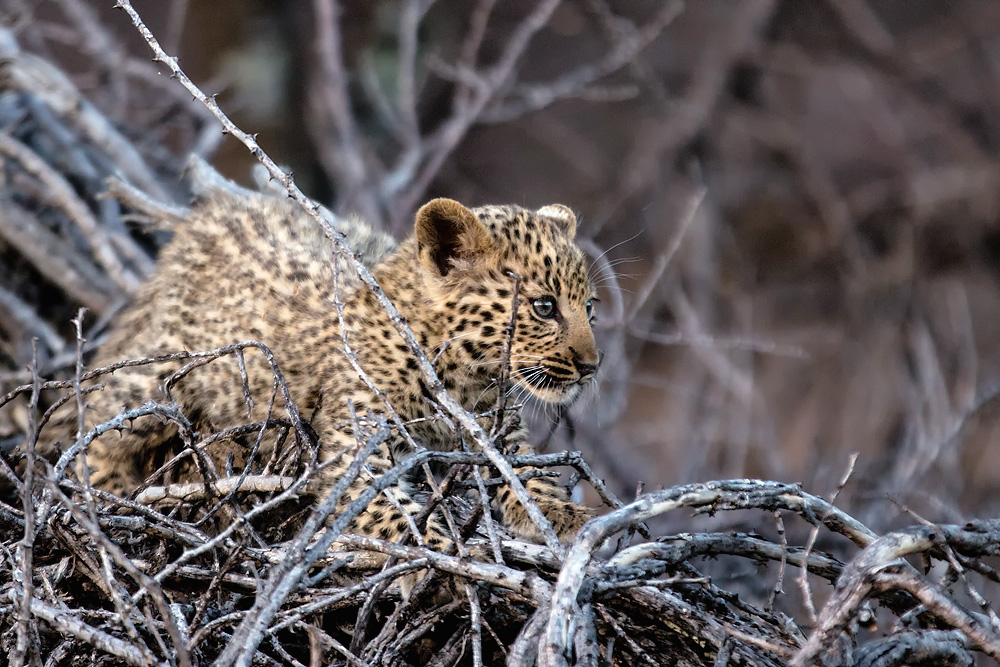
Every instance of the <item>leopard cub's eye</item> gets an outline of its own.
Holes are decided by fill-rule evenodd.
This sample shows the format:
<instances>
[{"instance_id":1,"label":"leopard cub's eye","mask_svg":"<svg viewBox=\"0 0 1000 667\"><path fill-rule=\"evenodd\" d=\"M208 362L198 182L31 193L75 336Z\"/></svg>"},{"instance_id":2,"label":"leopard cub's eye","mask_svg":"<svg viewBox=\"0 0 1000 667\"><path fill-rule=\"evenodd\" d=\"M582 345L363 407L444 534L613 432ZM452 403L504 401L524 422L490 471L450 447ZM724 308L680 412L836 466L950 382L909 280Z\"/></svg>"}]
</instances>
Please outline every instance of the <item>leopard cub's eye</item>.
<instances>
[{"instance_id":1,"label":"leopard cub's eye","mask_svg":"<svg viewBox=\"0 0 1000 667\"><path fill-rule=\"evenodd\" d=\"M586 302L586 314L588 319L594 319L594 306L595 300L591 299Z\"/></svg>"},{"instance_id":2,"label":"leopard cub's eye","mask_svg":"<svg viewBox=\"0 0 1000 667\"><path fill-rule=\"evenodd\" d=\"M548 296L545 296L536 298L531 301L532 308L537 316L542 319L549 319L555 316L556 312L556 303L554 297Z\"/></svg>"}]
</instances>

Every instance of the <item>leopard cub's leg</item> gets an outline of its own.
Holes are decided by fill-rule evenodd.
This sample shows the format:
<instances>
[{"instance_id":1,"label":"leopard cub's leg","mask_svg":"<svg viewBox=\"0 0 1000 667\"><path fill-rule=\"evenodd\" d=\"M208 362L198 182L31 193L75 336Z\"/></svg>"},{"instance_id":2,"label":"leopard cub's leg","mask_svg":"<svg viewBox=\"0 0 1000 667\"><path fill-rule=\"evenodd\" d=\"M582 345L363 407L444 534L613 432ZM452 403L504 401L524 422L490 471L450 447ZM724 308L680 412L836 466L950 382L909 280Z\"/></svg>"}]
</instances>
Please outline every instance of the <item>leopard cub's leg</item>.
<instances>
[{"instance_id":1,"label":"leopard cub's leg","mask_svg":"<svg viewBox=\"0 0 1000 667\"><path fill-rule=\"evenodd\" d=\"M525 483L526 490L552 525L559 539L564 542L572 541L584 523L596 514L595 510L571 501L565 489L555 479L548 477L533 477ZM505 524L520 536L538 542L543 542L541 533L509 486L505 485L500 487L494 500L494 507L500 511ZM535 453L527 442L521 440L510 453L514 455L526 455ZM529 467L515 468L515 473L520 474L533 469Z\"/></svg>"},{"instance_id":2,"label":"leopard cub's leg","mask_svg":"<svg viewBox=\"0 0 1000 667\"><path fill-rule=\"evenodd\" d=\"M411 534L411 519L417 517L424 508L398 484L389 487L376 495L361 512L354 517L345 532L397 542L405 535ZM430 514L423 528L421 537L424 545L435 552L446 553L454 543L438 510ZM326 468L316 490L317 500L322 501L348 469L352 457L343 454L337 463ZM337 502L334 515L330 517L331 521L345 512L372 483L371 476L363 472L349 486ZM366 462L367 468L377 479L392 467L392 462L385 452L370 455ZM414 586L426 576L426 569L404 576L399 581L404 598L408 598ZM325 444L339 440L346 454L354 441L338 432L326 432Z\"/></svg>"},{"instance_id":3,"label":"leopard cub's leg","mask_svg":"<svg viewBox=\"0 0 1000 667\"><path fill-rule=\"evenodd\" d=\"M403 513L415 518L423 508L398 487L391 487L375 497L364 511L355 518L350 525L349 532L396 542L405 534L409 534L410 525ZM427 519L421 536L424 544L431 550L441 553L447 552L454 541L447 535L447 529L436 510ZM399 579L401 594L404 600L409 599L413 590L428 574L428 570L423 569L410 572ZM367 485L356 480L346 495L355 498ZM386 492L392 495L395 504L387 497Z\"/></svg>"}]
</instances>

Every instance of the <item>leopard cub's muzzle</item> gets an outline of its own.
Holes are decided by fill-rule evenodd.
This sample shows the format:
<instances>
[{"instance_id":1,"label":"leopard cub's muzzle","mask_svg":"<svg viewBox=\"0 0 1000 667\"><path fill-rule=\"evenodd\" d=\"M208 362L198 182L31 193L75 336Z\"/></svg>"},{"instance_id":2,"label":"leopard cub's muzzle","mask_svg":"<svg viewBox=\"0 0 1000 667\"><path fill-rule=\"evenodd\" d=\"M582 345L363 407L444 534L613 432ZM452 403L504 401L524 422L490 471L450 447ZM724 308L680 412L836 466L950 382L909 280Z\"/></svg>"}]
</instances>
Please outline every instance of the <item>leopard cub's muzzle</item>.
<instances>
[{"instance_id":1,"label":"leopard cub's muzzle","mask_svg":"<svg viewBox=\"0 0 1000 667\"><path fill-rule=\"evenodd\" d=\"M591 381L595 378L598 371L603 360L604 354L601 350L596 350L595 358L591 360L586 360L579 358L574 359L574 365L579 376L575 383L582 385Z\"/></svg>"}]
</instances>

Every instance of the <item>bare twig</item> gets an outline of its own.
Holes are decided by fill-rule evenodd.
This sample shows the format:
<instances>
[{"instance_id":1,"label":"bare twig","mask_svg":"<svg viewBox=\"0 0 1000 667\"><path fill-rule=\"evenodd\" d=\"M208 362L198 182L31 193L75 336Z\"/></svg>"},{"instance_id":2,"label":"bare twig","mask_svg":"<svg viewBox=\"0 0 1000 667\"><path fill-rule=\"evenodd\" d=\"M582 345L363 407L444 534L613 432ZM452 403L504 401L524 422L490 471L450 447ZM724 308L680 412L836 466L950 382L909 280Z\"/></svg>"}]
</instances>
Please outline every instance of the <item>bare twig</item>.
<instances>
[{"instance_id":1,"label":"bare twig","mask_svg":"<svg viewBox=\"0 0 1000 667\"><path fill-rule=\"evenodd\" d=\"M456 97L456 111L435 134L430 143L433 147L420 169L400 199L400 210L411 210L423 194L446 160L501 86L508 82L528 45L537 32L543 28L561 0L540 0L531 12L515 29L506 42L504 48L495 65L481 75L476 76L477 83L467 100L462 94Z\"/></svg>"},{"instance_id":2,"label":"bare twig","mask_svg":"<svg viewBox=\"0 0 1000 667\"><path fill-rule=\"evenodd\" d=\"M273 475L261 476L250 475L245 478L224 478L210 483L211 497L224 496L234 492L255 493L271 493L284 491L290 488L295 481L290 478ZM135 502L142 504L151 504L164 501L185 502L207 498L205 483L184 483L158 487L148 487L135 497Z\"/></svg>"},{"instance_id":3,"label":"bare twig","mask_svg":"<svg viewBox=\"0 0 1000 667\"><path fill-rule=\"evenodd\" d=\"M808 581L808 572L805 567L801 567L797 582L802 593L805 606L813 623L816 623L816 613L812 598L812 594ZM858 453L853 453L850 458L845 472L833 493L830 500L831 507L842 490L853 473L858 457ZM810 534L805 548L807 555L812 548L819 534L818 526L814 526Z\"/></svg>"},{"instance_id":4,"label":"bare twig","mask_svg":"<svg viewBox=\"0 0 1000 667\"><path fill-rule=\"evenodd\" d=\"M342 47L339 23L340 10L335 0L313 0L317 28L315 45L320 66L315 84L309 89L321 98L311 105L312 114L319 117L322 130L331 126L336 140L332 151L324 151L321 157L325 160L328 172L334 176L338 188L342 193L345 210L359 212L370 220L378 220L380 216L376 205L364 183L370 172L363 160L347 87L347 77L341 52Z\"/></svg>"},{"instance_id":5,"label":"bare twig","mask_svg":"<svg viewBox=\"0 0 1000 667\"><path fill-rule=\"evenodd\" d=\"M658 255L653 268L648 274L633 300L628 312L624 319L624 323L634 320L639 311L648 299L663 273L680 247L688 229L694 219L707 191L703 185L688 200L687 205L678 225L666 249Z\"/></svg>"},{"instance_id":6,"label":"bare twig","mask_svg":"<svg viewBox=\"0 0 1000 667\"><path fill-rule=\"evenodd\" d=\"M25 450L26 466L22 494L24 510L24 535L18 546L20 596L17 619L17 640L10 657L11 667L21 667L27 657L29 649L29 625L33 595L35 524L34 470L35 460L35 449L38 437L37 421L38 403L42 384L37 368L37 347L33 345L32 390L29 406L29 425ZM18 590L12 589L10 593L13 601L17 602Z\"/></svg>"},{"instance_id":7,"label":"bare twig","mask_svg":"<svg viewBox=\"0 0 1000 667\"><path fill-rule=\"evenodd\" d=\"M515 87L503 99L485 110L481 117L481 122L509 122L527 113L540 110L559 100L575 97L588 97L588 93L596 93L595 82L633 62L637 55L659 36L662 32L683 10L685 4L678 0L663 3L661 10L641 28L628 31L620 31L617 39L610 50L597 62L581 66L560 76L552 81ZM604 92L599 98L609 102L608 95ZM627 91L627 96L635 96L631 86Z\"/></svg>"}]
</instances>

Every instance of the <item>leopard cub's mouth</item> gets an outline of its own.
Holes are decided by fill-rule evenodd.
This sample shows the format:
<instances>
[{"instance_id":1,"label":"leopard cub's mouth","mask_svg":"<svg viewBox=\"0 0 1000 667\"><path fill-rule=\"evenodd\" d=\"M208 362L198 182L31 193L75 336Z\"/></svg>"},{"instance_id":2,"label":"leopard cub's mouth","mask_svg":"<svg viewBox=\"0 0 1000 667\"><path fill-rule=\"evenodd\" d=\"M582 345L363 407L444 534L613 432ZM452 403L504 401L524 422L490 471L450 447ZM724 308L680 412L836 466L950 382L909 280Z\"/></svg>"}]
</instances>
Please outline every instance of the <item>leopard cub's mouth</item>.
<instances>
[{"instance_id":1,"label":"leopard cub's mouth","mask_svg":"<svg viewBox=\"0 0 1000 667\"><path fill-rule=\"evenodd\" d=\"M548 403L568 403L576 397L583 386L592 380L592 376L582 376L570 377L554 374L547 369L536 368L529 370L518 369L514 371L513 375L517 384L523 387L534 397Z\"/></svg>"}]
</instances>

